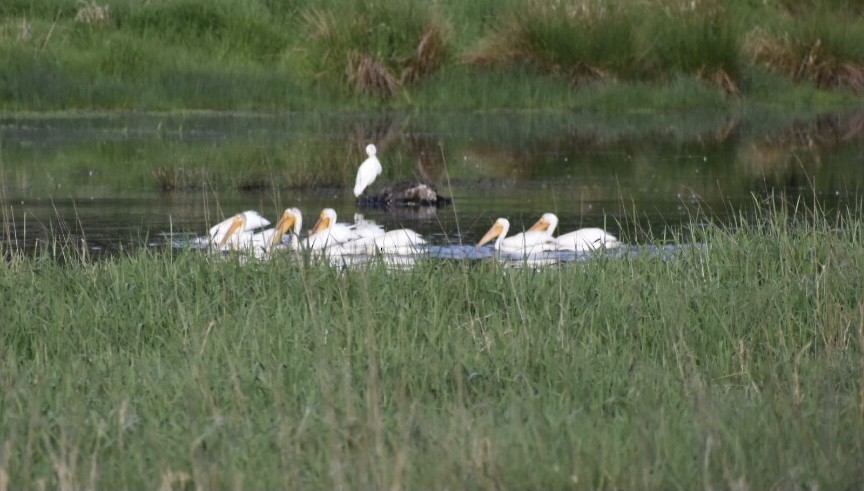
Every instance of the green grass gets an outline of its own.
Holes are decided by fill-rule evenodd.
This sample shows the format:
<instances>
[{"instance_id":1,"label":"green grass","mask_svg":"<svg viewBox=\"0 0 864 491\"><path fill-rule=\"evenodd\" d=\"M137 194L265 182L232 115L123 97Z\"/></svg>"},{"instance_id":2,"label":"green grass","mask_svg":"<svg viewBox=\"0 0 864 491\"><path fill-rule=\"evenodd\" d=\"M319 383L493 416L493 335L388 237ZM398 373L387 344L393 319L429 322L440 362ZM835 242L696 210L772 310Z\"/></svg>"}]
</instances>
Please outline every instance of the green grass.
<instances>
[{"instance_id":1,"label":"green grass","mask_svg":"<svg viewBox=\"0 0 864 491\"><path fill-rule=\"evenodd\" d=\"M645 488L858 488L863 470L864 307L859 287L864 281L864 239L857 212L832 218L790 207L740 218L734 228L695 228L672 241L703 246L684 248L672 259L645 254L533 270L506 268L494 263L427 262L405 272L377 267L344 271L283 256L265 264L218 259L190 251L173 253L141 250L97 262L66 248L63 262L49 256L7 256L0 280L0 365L0 487L191 488L414 489L418 488L547 489Z\"/></svg>"},{"instance_id":2,"label":"green grass","mask_svg":"<svg viewBox=\"0 0 864 491\"><path fill-rule=\"evenodd\" d=\"M682 2L670 0L608 4L590 1L563 3L546 0L457 2L385 1L375 3L331 0L325 2L257 0L185 0L134 2L122 0L79 2L72 0L11 0L0 7L0 110L215 109L290 111L332 109L579 109L633 111L632 105L583 95L620 84L624 89L611 91L626 100L628 89L650 96L638 98L653 111L710 106L725 109L751 104L782 104L798 96L797 86L814 85L812 101L822 110L859 102L864 85L864 62L861 57L864 32L860 8L853 2L812 0L805 9L788 2ZM703 85L699 92L710 96L688 98L671 105L664 93L682 85ZM770 91L751 93L750 81L765 69L777 75Z\"/></svg>"}]
</instances>

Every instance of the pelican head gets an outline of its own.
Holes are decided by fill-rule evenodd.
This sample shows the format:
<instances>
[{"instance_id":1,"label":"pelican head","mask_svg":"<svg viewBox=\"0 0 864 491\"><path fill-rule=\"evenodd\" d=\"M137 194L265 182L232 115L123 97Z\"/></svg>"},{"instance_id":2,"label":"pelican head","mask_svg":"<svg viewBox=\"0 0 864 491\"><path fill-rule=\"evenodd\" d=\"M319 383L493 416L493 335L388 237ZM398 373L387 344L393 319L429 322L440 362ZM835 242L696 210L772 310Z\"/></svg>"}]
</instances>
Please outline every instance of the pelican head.
<instances>
[{"instance_id":1,"label":"pelican head","mask_svg":"<svg viewBox=\"0 0 864 491\"><path fill-rule=\"evenodd\" d=\"M217 244L217 247L220 248L224 247L237 232L245 229L247 221L246 217L244 213L241 213L234 216L231 220L230 225L225 233L225 234Z\"/></svg>"},{"instance_id":2,"label":"pelican head","mask_svg":"<svg viewBox=\"0 0 864 491\"><path fill-rule=\"evenodd\" d=\"M321 212L317 221L308 234L311 235L329 229L336 221L336 213L334 209L330 208L324 208Z\"/></svg>"},{"instance_id":3,"label":"pelican head","mask_svg":"<svg viewBox=\"0 0 864 491\"><path fill-rule=\"evenodd\" d=\"M550 236L552 235L557 226L558 222L557 216L553 213L544 213L538 221L527 230L532 231L546 232Z\"/></svg>"},{"instance_id":4,"label":"pelican head","mask_svg":"<svg viewBox=\"0 0 864 491\"><path fill-rule=\"evenodd\" d=\"M486 244L495 238L499 238L505 236L509 229L510 225L509 221L504 218L498 218L490 229L486 233L477 244L476 247L480 247Z\"/></svg>"},{"instance_id":5,"label":"pelican head","mask_svg":"<svg viewBox=\"0 0 864 491\"><path fill-rule=\"evenodd\" d=\"M368 156L371 157L376 156L377 152L377 149L375 145L371 143L367 145L365 150Z\"/></svg>"},{"instance_id":6,"label":"pelican head","mask_svg":"<svg viewBox=\"0 0 864 491\"><path fill-rule=\"evenodd\" d=\"M289 208L284 210L282 215L275 227L275 232L273 236L272 245L279 244L285 234L292 232L298 236L302 228L302 214L298 208Z\"/></svg>"}]
</instances>

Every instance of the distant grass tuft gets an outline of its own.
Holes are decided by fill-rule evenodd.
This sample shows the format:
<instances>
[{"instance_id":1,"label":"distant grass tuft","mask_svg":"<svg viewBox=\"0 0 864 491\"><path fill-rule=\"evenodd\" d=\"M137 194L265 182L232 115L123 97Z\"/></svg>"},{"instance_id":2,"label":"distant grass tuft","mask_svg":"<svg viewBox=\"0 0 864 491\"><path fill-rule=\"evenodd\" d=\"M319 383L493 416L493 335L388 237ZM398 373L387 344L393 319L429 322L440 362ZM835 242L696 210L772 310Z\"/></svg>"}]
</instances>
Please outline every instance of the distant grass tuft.
<instances>
[{"instance_id":1,"label":"distant grass tuft","mask_svg":"<svg viewBox=\"0 0 864 491\"><path fill-rule=\"evenodd\" d=\"M467 63L482 65L526 62L536 64L547 72L566 75L576 85L592 81L627 80L661 80L683 75L697 76L734 94L739 93L740 62L738 50L738 29L732 13L721 7L699 3L667 2L661 5L644 6L611 4L585 1L569 4L534 2L529 9L520 8L507 15L490 36L484 39L467 57Z\"/></svg>"},{"instance_id":2,"label":"distant grass tuft","mask_svg":"<svg viewBox=\"0 0 864 491\"><path fill-rule=\"evenodd\" d=\"M388 0L377 4L353 3L329 10L317 6L304 12L302 16L310 42L307 57L316 74L333 79L340 79L356 93L387 99L398 93L404 84L416 83L439 68L447 56L446 29L426 2Z\"/></svg>"},{"instance_id":3,"label":"distant grass tuft","mask_svg":"<svg viewBox=\"0 0 864 491\"><path fill-rule=\"evenodd\" d=\"M645 62L645 70L653 79L661 79L672 74L695 76L731 94L740 94L740 81L743 71L743 62L740 51L741 37L740 23L736 21L737 12L719 3L668 2L670 6L663 10L642 11L648 25L640 34L639 43L648 46Z\"/></svg>"},{"instance_id":4,"label":"distant grass tuft","mask_svg":"<svg viewBox=\"0 0 864 491\"><path fill-rule=\"evenodd\" d=\"M87 24L101 24L105 25L110 24L113 22L110 6L97 4L95 0L89 2L82 0L79 3L80 7L77 12L74 19L77 22L81 22Z\"/></svg>"},{"instance_id":5,"label":"distant grass tuft","mask_svg":"<svg viewBox=\"0 0 864 491\"><path fill-rule=\"evenodd\" d=\"M401 75L402 82L415 83L438 70L446 60L448 51L447 46L447 35L440 23L432 22L425 29L412 56L407 61Z\"/></svg>"},{"instance_id":6,"label":"distant grass tuft","mask_svg":"<svg viewBox=\"0 0 864 491\"><path fill-rule=\"evenodd\" d=\"M828 13L794 20L776 29L755 29L748 37L745 48L756 64L784 75L796 82L811 82L820 88L831 89L847 89L859 93L864 91L864 20L850 20Z\"/></svg>"},{"instance_id":7,"label":"distant grass tuft","mask_svg":"<svg viewBox=\"0 0 864 491\"><path fill-rule=\"evenodd\" d=\"M358 94L378 96L382 99L388 99L400 90L401 85L395 74L380 60L358 52L352 52L349 56L348 64L346 69L348 82Z\"/></svg>"}]
</instances>

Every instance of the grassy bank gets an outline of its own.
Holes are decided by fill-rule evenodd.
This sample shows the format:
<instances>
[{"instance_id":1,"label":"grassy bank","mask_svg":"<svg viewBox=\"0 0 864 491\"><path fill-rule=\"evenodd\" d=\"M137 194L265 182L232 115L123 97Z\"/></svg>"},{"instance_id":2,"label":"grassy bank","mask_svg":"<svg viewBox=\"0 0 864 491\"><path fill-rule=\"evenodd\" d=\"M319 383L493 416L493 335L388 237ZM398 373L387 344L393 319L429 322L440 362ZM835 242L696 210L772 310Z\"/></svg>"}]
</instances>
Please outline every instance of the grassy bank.
<instances>
[{"instance_id":1,"label":"grassy bank","mask_svg":"<svg viewBox=\"0 0 864 491\"><path fill-rule=\"evenodd\" d=\"M612 6L596 1L557 2L552 0L441 2L386 0L372 3L337 0L318 2L164 0L137 2L122 0L9 0L0 7L0 108L8 110L128 109L167 110L181 108L214 109L299 110L330 108L505 109L588 109L621 111L731 107L741 104L815 106L821 110L861 100L864 78L864 18L858 2L829 0L752 2L678 1L620 2Z\"/></svg>"},{"instance_id":2,"label":"grassy bank","mask_svg":"<svg viewBox=\"0 0 864 491\"><path fill-rule=\"evenodd\" d=\"M864 478L864 304L860 292L864 271L864 241L859 219L779 210L737 222L731 229L707 228L676 239L705 246L684 248L673 261L646 254L535 270L505 269L493 263L428 262L406 272L378 268L344 271L283 257L260 264L210 258L190 251L173 254L145 250L94 263L69 250L66 259L7 257L0 280L0 364L0 489L47 487L140 488L466 489L858 488Z\"/></svg>"}]
</instances>

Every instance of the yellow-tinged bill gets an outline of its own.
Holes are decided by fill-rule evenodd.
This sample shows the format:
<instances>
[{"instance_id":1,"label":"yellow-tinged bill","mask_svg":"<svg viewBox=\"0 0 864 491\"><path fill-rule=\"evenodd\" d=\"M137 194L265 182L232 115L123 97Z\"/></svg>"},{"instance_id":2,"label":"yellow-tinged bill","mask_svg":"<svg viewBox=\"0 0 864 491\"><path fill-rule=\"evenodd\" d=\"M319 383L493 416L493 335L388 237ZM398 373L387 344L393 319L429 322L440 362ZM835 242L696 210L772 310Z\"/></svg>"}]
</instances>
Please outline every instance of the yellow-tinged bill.
<instances>
[{"instance_id":1,"label":"yellow-tinged bill","mask_svg":"<svg viewBox=\"0 0 864 491\"><path fill-rule=\"evenodd\" d=\"M278 222L275 227L276 232L274 234L272 244L275 245L280 243L283 236L291 231L296 221L296 216L288 210L286 210Z\"/></svg>"},{"instance_id":2,"label":"yellow-tinged bill","mask_svg":"<svg viewBox=\"0 0 864 491\"><path fill-rule=\"evenodd\" d=\"M541 217L537 222L528 229L528 231L540 231L538 232L546 231L549 227L550 224L545 219Z\"/></svg>"},{"instance_id":3,"label":"yellow-tinged bill","mask_svg":"<svg viewBox=\"0 0 864 491\"><path fill-rule=\"evenodd\" d=\"M486 233L477 244L476 247L480 247L486 244L492 240L498 237L503 231L503 226L496 222Z\"/></svg>"},{"instance_id":4,"label":"yellow-tinged bill","mask_svg":"<svg viewBox=\"0 0 864 491\"><path fill-rule=\"evenodd\" d=\"M236 215L233 219L231 224L225 235L222 239L218 244L220 248L225 246L233 235L244 226L245 220L242 215Z\"/></svg>"},{"instance_id":5,"label":"yellow-tinged bill","mask_svg":"<svg viewBox=\"0 0 864 491\"><path fill-rule=\"evenodd\" d=\"M316 223L310 231L310 235L314 234L320 231L328 229L330 226L330 219L327 215L322 214Z\"/></svg>"}]
</instances>

